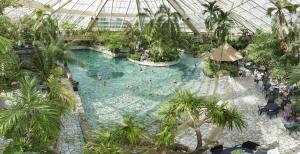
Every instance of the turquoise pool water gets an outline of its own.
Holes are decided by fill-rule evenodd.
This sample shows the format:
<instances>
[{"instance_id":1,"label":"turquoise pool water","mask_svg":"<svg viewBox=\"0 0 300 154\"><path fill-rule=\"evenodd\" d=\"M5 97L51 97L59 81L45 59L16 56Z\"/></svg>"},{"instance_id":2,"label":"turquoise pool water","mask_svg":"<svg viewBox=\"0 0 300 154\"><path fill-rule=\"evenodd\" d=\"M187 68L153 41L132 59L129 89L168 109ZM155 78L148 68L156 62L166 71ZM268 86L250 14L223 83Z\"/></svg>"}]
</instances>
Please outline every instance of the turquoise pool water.
<instances>
[{"instance_id":1,"label":"turquoise pool water","mask_svg":"<svg viewBox=\"0 0 300 154\"><path fill-rule=\"evenodd\" d=\"M196 84L199 84L203 76L200 66L200 60L192 57L191 55L185 54L182 55L180 63L174 66L168 67L154 67L142 66L130 62L125 58L120 58L112 59L107 56L97 52L86 50L81 50L77 51L74 51L74 56L80 61L84 63L87 67L81 68L77 66L70 65L71 72L74 79L79 82L79 92L83 105L88 116L89 124L94 128L102 127L108 124L122 121L122 115L130 114L144 121L146 125L149 125L157 119L157 111L172 94L173 90L178 89L189 89L195 87Z\"/></svg>"}]
</instances>

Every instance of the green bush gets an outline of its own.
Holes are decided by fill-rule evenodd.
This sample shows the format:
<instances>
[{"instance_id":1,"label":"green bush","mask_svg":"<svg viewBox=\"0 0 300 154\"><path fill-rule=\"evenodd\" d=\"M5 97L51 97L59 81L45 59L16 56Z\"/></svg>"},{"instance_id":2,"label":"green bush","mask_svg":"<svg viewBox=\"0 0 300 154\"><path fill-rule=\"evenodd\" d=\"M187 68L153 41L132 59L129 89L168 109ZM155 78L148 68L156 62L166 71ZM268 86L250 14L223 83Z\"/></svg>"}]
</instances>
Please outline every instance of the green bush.
<instances>
[{"instance_id":1,"label":"green bush","mask_svg":"<svg viewBox=\"0 0 300 154\"><path fill-rule=\"evenodd\" d=\"M208 52L208 51L211 47L211 45L209 44L204 44L196 45L196 44L192 46L191 49L191 53L195 56L199 56L204 53L207 52Z\"/></svg>"},{"instance_id":2,"label":"green bush","mask_svg":"<svg viewBox=\"0 0 300 154\"><path fill-rule=\"evenodd\" d=\"M288 74L288 72L283 68L277 67L272 68L270 70L270 74L272 77L273 78L278 80L282 80L286 78Z\"/></svg>"},{"instance_id":3,"label":"green bush","mask_svg":"<svg viewBox=\"0 0 300 154\"><path fill-rule=\"evenodd\" d=\"M177 60L179 59L179 51L177 49L171 48L167 45L162 45L161 47L157 46L152 47L150 50L150 60L154 62L165 62Z\"/></svg>"},{"instance_id":4,"label":"green bush","mask_svg":"<svg viewBox=\"0 0 300 154\"><path fill-rule=\"evenodd\" d=\"M128 47L129 43L129 39L124 33L120 32L104 32L99 35L101 36L98 36L97 40L106 46L111 52L116 53L120 52L121 49L127 47Z\"/></svg>"},{"instance_id":5,"label":"green bush","mask_svg":"<svg viewBox=\"0 0 300 154\"><path fill-rule=\"evenodd\" d=\"M204 60L203 69L203 73L207 76L212 77L216 77L220 75L229 75L236 76L238 74L239 70L238 66L231 64L221 63L223 64L216 64L212 61L210 59L206 59Z\"/></svg>"},{"instance_id":6,"label":"green bush","mask_svg":"<svg viewBox=\"0 0 300 154\"><path fill-rule=\"evenodd\" d=\"M141 54L137 52L136 53L130 54L129 58L130 56L130 60L131 59L135 60L140 61Z\"/></svg>"}]
</instances>

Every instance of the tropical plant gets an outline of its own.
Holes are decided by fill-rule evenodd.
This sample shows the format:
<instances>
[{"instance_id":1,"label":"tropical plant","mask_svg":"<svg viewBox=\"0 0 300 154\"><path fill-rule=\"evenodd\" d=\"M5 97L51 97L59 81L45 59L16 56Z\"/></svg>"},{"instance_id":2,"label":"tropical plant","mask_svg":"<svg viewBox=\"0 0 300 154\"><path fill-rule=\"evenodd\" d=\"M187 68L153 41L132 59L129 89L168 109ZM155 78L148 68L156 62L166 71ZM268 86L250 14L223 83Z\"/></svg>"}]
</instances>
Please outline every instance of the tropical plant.
<instances>
[{"instance_id":1,"label":"tropical plant","mask_svg":"<svg viewBox=\"0 0 300 154\"><path fill-rule=\"evenodd\" d=\"M161 32L161 34L156 34L159 35L161 36L159 37L167 37L162 39L173 41L172 43L178 43L176 41L180 36L181 33L180 32L179 19L181 19L181 15L177 12L171 12L171 9L165 5L161 5L159 8L159 9L155 14L156 18L156 23L159 28L157 29L157 33ZM175 47L177 46L174 44L174 48Z\"/></svg>"},{"instance_id":2,"label":"tropical plant","mask_svg":"<svg viewBox=\"0 0 300 154\"><path fill-rule=\"evenodd\" d=\"M50 100L55 101L55 104L60 112L61 113L67 113L67 111L73 110L76 108L77 100L76 95L70 91L67 85L60 83L60 81L59 77L58 77L51 75L46 82L46 84L48 91L47 96L49 99Z\"/></svg>"},{"instance_id":3,"label":"tropical plant","mask_svg":"<svg viewBox=\"0 0 300 154\"><path fill-rule=\"evenodd\" d=\"M252 37L248 29L241 29L242 35L236 40L228 40L228 43L233 47L238 50L242 50L246 48L251 41Z\"/></svg>"},{"instance_id":4,"label":"tropical plant","mask_svg":"<svg viewBox=\"0 0 300 154\"><path fill-rule=\"evenodd\" d=\"M5 8L10 7L16 7L20 6L18 5L16 0L1 0L0 7L0 14L1 16L5 14L4 13Z\"/></svg>"},{"instance_id":5,"label":"tropical plant","mask_svg":"<svg viewBox=\"0 0 300 154\"><path fill-rule=\"evenodd\" d=\"M135 23L133 26L131 23L127 23L127 25L124 31L124 33L128 36L126 37L130 38L130 45L129 45L131 49L134 49L136 46L137 41L141 34L141 32L139 28L138 23Z\"/></svg>"},{"instance_id":6,"label":"tropical plant","mask_svg":"<svg viewBox=\"0 0 300 154\"><path fill-rule=\"evenodd\" d=\"M143 36L147 42L150 48L150 59L156 61L167 61L174 60L179 58L179 53L178 48L186 47L187 41L181 38L181 33L179 23L181 16L176 12L171 12L171 9L165 5L161 5L156 13L153 14L150 10L144 9L143 13L138 14L139 17L149 17L150 19L149 23L146 24L143 32Z\"/></svg>"},{"instance_id":7,"label":"tropical plant","mask_svg":"<svg viewBox=\"0 0 300 154\"><path fill-rule=\"evenodd\" d=\"M57 67L58 62L65 64L63 63L68 63L75 64L81 66L83 66L83 64L75 59L73 58L72 54L69 50L69 48L71 44L68 44L64 43L63 38L60 38L56 39L51 39L48 43L50 44L45 45L45 44L39 41L35 41L35 47L33 53L33 58L34 68L38 71L40 76L43 81L47 80L51 73L51 70Z\"/></svg>"},{"instance_id":8,"label":"tropical plant","mask_svg":"<svg viewBox=\"0 0 300 154\"><path fill-rule=\"evenodd\" d=\"M36 21L31 16L27 15L21 17L18 23L18 34L19 32L18 41L18 46L23 46L25 47L32 46L34 38L34 34L33 29L34 26Z\"/></svg>"},{"instance_id":9,"label":"tropical plant","mask_svg":"<svg viewBox=\"0 0 300 154\"><path fill-rule=\"evenodd\" d=\"M123 124L119 124L112 128L107 129L103 129L95 131L91 139L87 144L84 151L88 154L93 153L109 154L114 153L123 153L124 149L121 148L126 144L131 145L137 145L148 139L147 135L145 134L145 130L141 128L131 116L125 116L124 119Z\"/></svg>"},{"instance_id":10,"label":"tropical plant","mask_svg":"<svg viewBox=\"0 0 300 154\"><path fill-rule=\"evenodd\" d=\"M2 36L8 39L13 40L17 40L18 36L18 34L16 25L12 23L9 17L5 16L0 16L0 28L1 26L0 32L0 36Z\"/></svg>"},{"instance_id":11,"label":"tropical plant","mask_svg":"<svg viewBox=\"0 0 300 154\"><path fill-rule=\"evenodd\" d=\"M36 88L36 80L29 77L30 76L25 76L20 82L20 91L9 95L2 95L1 98L2 99L11 101L11 103L7 108L1 109L0 116L0 134L5 136L5 137L13 140L8 144L8 148L13 149L19 149L23 151L34 151L38 152L43 149L46 148L50 141L56 138L58 135L60 127L60 118L59 114L54 107L50 105L50 101L39 92ZM10 148L15 145L18 148Z\"/></svg>"},{"instance_id":12,"label":"tropical plant","mask_svg":"<svg viewBox=\"0 0 300 154\"><path fill-rule=\"evenodd\" d=\"M209 14L208 15L205 20L205 24L206 28L208 31L208 35L210 35L210 32L214 30L217 22L218 13L219 14L221 10L219 6L215 4L218 2L214 1L211 1L213 2L207 2L206 4L202 4L203 8L204 6L203 15ZM211 40L212 42L212 39Z\"/></svg>"},{"instance_id":13,"label":"tropical plant","mask_svg":"<svg viewBox=\"0 0 300 154\"><path fill-rule=\"evenodd\" d=\"M58 40L58 38L60 35L60 30L58 24L58 23L55 19L54 20L50 14L47 14L42 11L38 10L40 11L36 11L36 12L33 19L35 21L35 25L33 26L34 42L36 42L43 43L45 47L51 46L50 43L50 42L54 40Z\"/></svg>"},{"instance_id":14,"label":"tropical plant","mask_svg":"<svg viewBox=\"0 0 300 154\"><path fill-rule=\"evenodd\" d=\"M274 15L275 20L277 25L279 37L281 40L281 48L284 49L286 48L285 40L286 36L287 33L285 29L288 27L288 23L286 17L285 12L292 13L296 13L297 8L300 6L299 4L293 4L287 0L270 0L270 1L274 6L267 9L267 15L272 16Z\"/></svg>"},{"instance_id":15,"label":"tropical plant","mask_svg":"<svg viewBox=\"0 0 300 154\"><path fill-rule=\"evenodd\" d=\"M201 96L196 96L189 91L184 90L182 91L174 91L174 97L168 101L168 106L161 112L162 118L162 124L165 124L166 128L162 128L162 132L159 134L160 140L165 140L168 142L164 145L169 145L174 140L174 136L170 131L178 131L179 127L181 130L190 127L194 129L197 139L197 146L194 152L198 154L206 151L208 145L203 145L201 129L201 126L206 123L211 123L216 125L222 128L226 127L230 129L237 128L241 130L248 125L245 123L243 116L239 113L235 107L229 108L227 103L218 104L216 100L209 98ZM176 129L174 130L174 124L180 124L182 125L176 125ZM162 139L162 137L166 137L166 139Z\"/></svg>"},{"instance_id":16,"label":"tropical plant","mask_svg":"<svg viewBox=\"0 0 300 154\"><path fill-rule=\"evenodd\" d=\"M12 44L10 40L4 37L0 36L0 54L5 54L10 51L11 51L12 47Z\"/></svg>"},{"instance_id":17,"label":"tropical plant","mask_svg":"<svg viewBox=\"0 0 300 154\"><path fill-rule=\"evenodd\" d=\"M215 30L214 34L218 41L217 45L221 45L225 43L228 39L230 32L231 29L233 25L233 21L234 20L230 19L230 12L228 12L220 11L220 12L217 18L217 26Z\"/></svg>"},{"instance_id":18,"label":"tropical plant","mask_svg":"<svg viewBox=\"0 0 300 154\"><path fill-rule=\"evenodd\" d=\"M10 51L11 52L4 53L0 53L0 89L3 90L8 90L12 88L14 82L15 84L21 76L23 71L21 70L21 66L22 66L20 61L15 53Z\"/></svg>"},{"instance_id":19,"label":"tropical plant","mask_svg":"<svg viewBox=\"0 0 300 154\"><path fill-rule=\"evenodd\" d=\"M116 134L108 130L103 130L99 131L95 131L92 136L89 142L85 145L84 150L84 154L121 154L125 152L123 150L117 142L115 138L116 138Z\"/></svg>"},{"instance_id":20,"label":"tropical plant","mask_svg":"<svg viewBox=\"0 0 300 154\"><path fill-rule=\"evenodd\" d=\"M115 53L119 53L122 48L128 47L129 41L130 41L129 39L124 32L104 32L100 34L101 35L97 37L98 41L105 45L111 52Z\"/></svg>"}]
</instances>

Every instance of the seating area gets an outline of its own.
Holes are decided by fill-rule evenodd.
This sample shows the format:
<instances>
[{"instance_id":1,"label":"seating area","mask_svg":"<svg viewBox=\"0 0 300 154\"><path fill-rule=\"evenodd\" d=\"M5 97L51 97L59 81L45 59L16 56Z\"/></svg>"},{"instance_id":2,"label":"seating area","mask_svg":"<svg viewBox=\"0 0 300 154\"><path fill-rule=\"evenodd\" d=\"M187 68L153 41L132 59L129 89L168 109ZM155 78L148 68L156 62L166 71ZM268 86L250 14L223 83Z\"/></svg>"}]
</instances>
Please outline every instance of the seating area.
<instances>
[{"instance_id":1,"label":"seating area","mask_svg":"<svg viewBox=\"0 0 300 154\"><path fill-rule=\"evenodd\" d=\"M298 89L298 85L296 84L289 85L289 87L287 83L280 82L276 79L272 79L269 77L269 73L266 66L262 66L258 69L252 66L247 66L253 73L254 77L254 81L256 85L257 89L265 95L265 99L266 101L264 105L258 105L258 114L261 115L266 114L270 120L275 117L276 119L278 116L283 117L284 121L284 127L288 130L290 134L299 130L300 122L300 110L296 104L296 98L299 94Z\"/></svg>"}]
</instances>

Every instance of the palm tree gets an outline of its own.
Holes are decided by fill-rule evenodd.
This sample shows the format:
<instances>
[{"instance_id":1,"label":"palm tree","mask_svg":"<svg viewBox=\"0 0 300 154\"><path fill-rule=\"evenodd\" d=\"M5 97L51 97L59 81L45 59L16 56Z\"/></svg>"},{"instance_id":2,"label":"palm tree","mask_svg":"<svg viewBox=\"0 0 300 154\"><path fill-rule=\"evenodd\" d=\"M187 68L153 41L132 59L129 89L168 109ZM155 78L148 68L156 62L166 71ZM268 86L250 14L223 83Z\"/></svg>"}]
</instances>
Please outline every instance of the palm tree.
<instances>
[{"instance_id":1,"label":"palm tree","mask_svg":"<svg viewBox=\"0 0 300 154\"><path fill-rule=\"evenodd\" d=\"M288 0L270 0L270 2L276 7L271 7L267 9L267 15L272 16L274 13L274 16L276 19L277 26L279 35L279 37L281 40L281 46L284 50L286 45L284 41L284 40L286 36L286 33L284 28L288 26L288 23L285 17L285 12L292 13L296 13L297 8L300 6L300 5L296 4L291 4L293 3L288 2Z\"/></svg>"},{"instance_id":2,"label":"palm tree","mask_svg":"<svg viewBox=\"0 0 300 154\"><path fill-rule=\"evenodd\" d=\"M214 34L215 36L218 40L218 45L224 44L227 40L230 33L230 29L231 29L233 24L233 20L231 19L230 18L230 12L228 12L220 11L220 12L217 18L217 24L218 24L215 30L215 34Z\"/></svg>"},{"instance_id":3,"label":"palm tree","mask_svg":"<svg viewBox=\"0 0 300 154\"><path fill-rule=\"evenodd\" d=\"M38 10L40 11L36 11L35 15L33 19L34 21L35 19L35 24L32 29L33 29L34 37L34 42L39 41L37 42L42 43L46 46L49 45L52 40L58 40L58 38L61 34L60 35L60 30L58 24L58 23L55 19L54 20L50 14L46 14L42 11Z\"/></svg>"},{"instance_id":4,"label":"palm tree","mask_svg":"<svg viewBox=\"0 0 300 154\"><path fill-rule=\"evenodd\" d=\"M71 44L68 44L64 43L63 38L59 38L57 39L51 39L51 40L47 46L43 43L39 41L35 41L35 48L33 52L33 60L35 68L39 71L41 77L44 81L47 80L51 73L51 70L58 66L57 62L63 63L61 64L68 63L75 64L81 66L83 66L83 64L75 59L73 58L72 53L68 50L70 45Z\"/></svg>"},{"instance_id":5,"label":"palm tree","mask_svg":"<svg viewBox=\"0 0 300 154\"><path fill-rule=\"evenodd\" d=\"M208 33L210 36L210 32L214 30L217 20L218 15L221 10L219 6L215 4L218 2L214 1L213 2L209 2L205 4L202 4L203 8L204 6L203 15L208 14L207 18L205 20L205 24L207 31L208 29Z\"/></svg>"},{"instance_id":6,"label":"palm tree","mask_svg":"<svg viewBox=\"0 0 300 154\"><path fill-rule=\"evenodd\" d=\"M151 43L153 39L153 35L157 32L155 32L156 19L155 14L152 13L150 9L146 8L143 8L144 12L140 12L140 13L136 15L141 18L148 18L150 19L148 23L144 25L141 26L144 26L143 32L141 29L141 31L143 34L149 45Z\"/></svg>"},{"instance_id":7,"label":"palm tree","mask_svg":"<svg viewBox=\"0 0 300 154\"><path fill-rule=\"evenodd\" d=\"M222 128L226 127L230 129L237 128L241 130L243 128L247 125L243 118L243 116L238 112L236 108L228 108L226 103L220 105L213 99L201 96L196 96L186 90L181 91L175 91L175 97L168 101L168 107L161 112L163 116L162 124L164 124L166 120L170 125L166 125L173 131L178 131L179 129L183 129L189 127L193 128L196 134L197 140L197 147L193 153L197 153L197 154L205 152L208 148L208 145L203 145L202 140L202 135L200 127L206 123L211 123L216 125ZM177 126L176 124L181 124L181 126ZM162 130L167 132L165 128ZM170 142L170 138L166 141ZM167 137L171 137L168 134Z\"/></svg>"},{"instance_id":8,"label":"palm tree","mask_svg":"<svg viewBox=\"0 0 300 154\"><path fill-rule=\"evenodd\" d=\"M48 95L49 100L50 100L56 103L54 103L60 111L60 113L65 113L71 109L73 109L73 111L76 107L77 101L76 95L70 91L67 85L60 83L60 79L59 78L52 75L51 75L46 82L46 85L48 89L47 97Z\"/></svg>"},{"instance_id":9,"label":"palm tree","mask_svg":"<svg viewBox=\"0 0 300 154\"><path fill-rule=\"evenodd\" d=\"M11 101L12 103L7 108L1 109L0 116L0 134L5 136L7 138L11 138L13 142L10 142L10 145L18 145L24 141L29 144L24 145L21 149L25 151L30 150L40 150L39 148L46 146L50 140L55 139L59 132L60 126L60 118L59 114L56 109L51 106L48 99L38 92L36 88L36 80L29 77L30 76L25 76L20 83L20 91L9 95L1 96L2 99Z\"/></svg>"},{"instance_id":10,"label":"palm tree","mask_svg":"<svg viewBox=\"0 0 300 154\"><path fill-rule=\"evenodd\" d=\"M133 25L131 23L127 23L127 25L124 31L124 32L130 39L130 48L133 49L136 47L136 42L138 41L138 37L139 37L141 32L140 31L138 27L138 23L137 23Z\"/></svg>"},{"instance_id":11,"label":"palm tree","mask_svg":"<svg viewBox=\"0 0 300 154\"><path fill-rule=\"evenodd\" d=\"M178 39L180 36L180 31L179 20L181 17L181 15L177 12L171 12L171 9L169 8L165 5L161 5L159 8L159 9L155 14L154 16L157 18L156 22L160 28L159 29L158 34L160 30L161 33L162 31L163 36L165 36L167 40L174 40L174 41Z\"/></svg>"}]
</instances>

